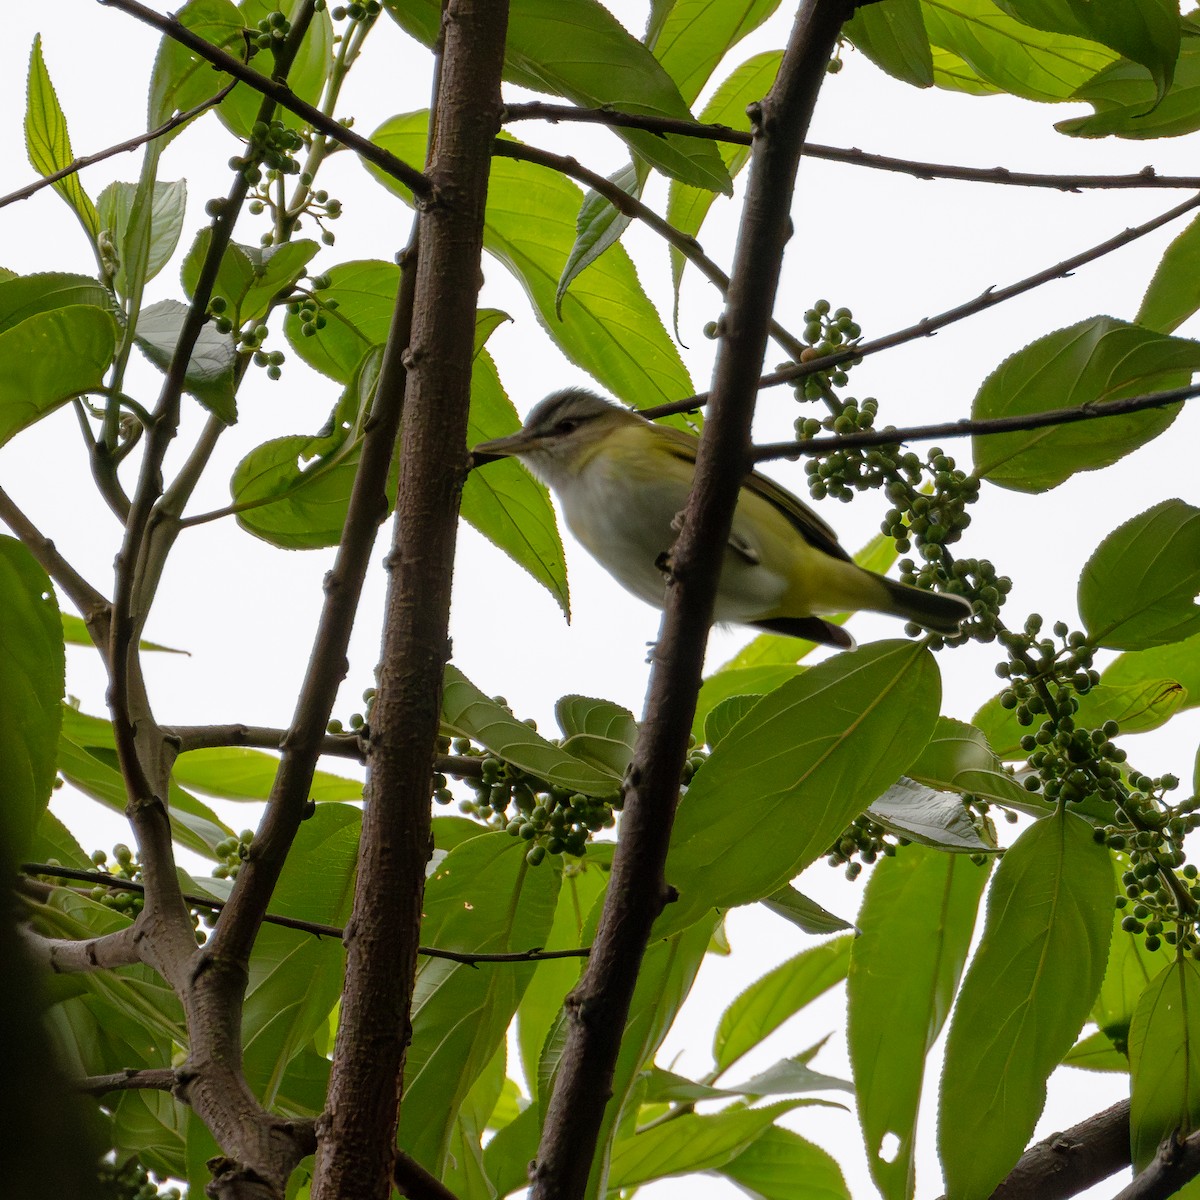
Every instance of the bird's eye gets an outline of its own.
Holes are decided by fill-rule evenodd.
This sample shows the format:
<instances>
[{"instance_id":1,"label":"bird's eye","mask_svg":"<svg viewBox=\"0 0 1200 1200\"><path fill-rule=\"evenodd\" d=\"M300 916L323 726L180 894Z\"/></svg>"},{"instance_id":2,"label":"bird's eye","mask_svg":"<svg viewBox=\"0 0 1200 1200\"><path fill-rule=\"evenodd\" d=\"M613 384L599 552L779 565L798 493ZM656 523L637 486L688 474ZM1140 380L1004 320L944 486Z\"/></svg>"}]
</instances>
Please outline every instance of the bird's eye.
<instances>
[{"instance_id":1,"label":"bird's eye","mask_svg":"<svg viewBox=\"0 0 1200 1200\"><path fill-rule=\"evenodd\" d=\"M574 431L578 427L578 423L575 419L566 418L557 422L553 431L557 434L568 434Z\"/></svg>"}]
</instances>

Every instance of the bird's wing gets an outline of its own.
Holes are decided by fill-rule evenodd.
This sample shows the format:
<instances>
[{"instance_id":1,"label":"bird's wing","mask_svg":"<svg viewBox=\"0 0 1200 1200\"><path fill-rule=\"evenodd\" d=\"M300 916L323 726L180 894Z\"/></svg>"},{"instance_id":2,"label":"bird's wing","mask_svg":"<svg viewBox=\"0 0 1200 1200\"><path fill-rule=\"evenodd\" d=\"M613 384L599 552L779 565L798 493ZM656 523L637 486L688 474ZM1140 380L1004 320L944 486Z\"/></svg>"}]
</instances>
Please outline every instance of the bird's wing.
<instances>
[{"instance_id":1,"label":"bird's wing","mask_svg":"<svg viewBox=\"0 0 1200 1200\"><path fill-rule=\"evenodd\" d=\"M834 530L800 499L768 477L755 471L748 474L742 485L759 496L778 510L809 544L837 559L853 561L851 556L840 543ZM696 459L697 440L683 432L657 425L656 430L663 439L664 447L676 457L693 465ZM736 544L733 549L738 552Z\"/></svg>"}]
</instances>

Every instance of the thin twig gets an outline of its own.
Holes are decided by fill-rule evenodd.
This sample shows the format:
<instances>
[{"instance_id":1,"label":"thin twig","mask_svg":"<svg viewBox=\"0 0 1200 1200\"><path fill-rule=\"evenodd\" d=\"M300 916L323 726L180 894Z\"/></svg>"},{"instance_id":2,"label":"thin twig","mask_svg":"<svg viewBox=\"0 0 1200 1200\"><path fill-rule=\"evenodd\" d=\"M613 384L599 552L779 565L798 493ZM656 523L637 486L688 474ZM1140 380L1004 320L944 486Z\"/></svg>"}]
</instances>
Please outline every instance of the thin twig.
<instances>
[{"instance_id":1,"label":"thin twig","mask_svg":"<svg viewBox=\"0 0 1200 1200\"><path fill-rule=\"evenodd\" d=\"M129 1068L123 1071L103 1075L89 1076L76 1080L73 1085L76 1091L87 1095L100 1096L116 1091L135 1090L150 1090L171 1091L177 1084L177 1074L173 1068L153 1068L137 1069Z\"/></svg>"},{"instance_id":2,"label":"thin twig","mask_svg":"<svg viewBox=\"0 0 1200 1200\"><path fill-rule=\"evenodd\" d=\"M319 132L356 153L408 187L420 201L432 199L434 188L428 177L371 141L351 131L344 125L295 95L288 86L249 67L245 63L197 35L172 16L161 15L136 0L98 0L102 4L115 8L157 29L166 36L186 47L202 58L299 117Z\"/></svg>"},{"instance_id":3,"label":"thin twig","mask_svg":"<svg viewBox=\"0 0 1200 1200\"><path fill-rule=\"evenodd\" d=\"M937 333L942 329L1052 281L1070 275L1077 269L1131 243L1200 207L1200 193L1146 222L1134 226L1052 266L1002 288L989 288L973 299L902 329L875 339L849 346L830 354L795 363L759 378L758 387L762 389L790 383L813 374L829 371L851 360L857 362L870 355ZM652 419L697 410L708 403L710 393L698 393L692 397L642 410L642 415Z\"/></svg>"},{"instance_id":4,"label":"thin twig","mask_svg":"<svg viewBox=\"0 0 1200 1200\"><path fill-rule=\"evenodd\" d=\"M558 959L588 957L588 947L547 951L540 948L506 953L477 953L419 946L418 953L426 957L437 958L473 966L482 963L517 963ZM139 882L100 872L61 866L56 864L27 862L21 864L21 871L27 875L63 879L104 887L113 891L144 894L145 886ZM269 913L262 918L265 923L342 941L344 931L342 927ZM225 907L226 901L186 892L183 898L192 907L219 912ZM67 942L68 946L82 943Z\"/></svg>"},{"instance_id":5,"label":"thin twig","mask_svg":"<svg viewBox=\"0 0 1200 1200\"><path fill-rule=\"evenodd\" d=\"M197 116L220 103L236 85L236 81L228 84L213 96L189 109L175 115L154 129L90 155L78 157L66 166L20 189L0 197L0 208L29 198L41 190L90 166L122 153L128 152L156 139L163 137L191 121Z\"/></svg>"},{"instance_id":6,"label":"thin twig","mask_svg":"<svg viewBox=\"0 0 1200 1200\"><path fill-rule=\"evenodd\" d=\"M752 449L750 459L755 462L820 455L833 451L894 445L917 441L1010 433L1101 419L1164 407L1200 396L1200 384L1122 399L1089 402L1074 408L1053 409L1025 415L977 419L963 418L958 420L917 426L864 431L848 434L823 436L796 442L765 443Z\"/></svg>"},{"instance_id":7,"label":"thin twig","mask_svg":"<svg viewBox=\"0 0 1200 1200\"><path fill-rule=\"evenodd\" d=\"M392 1182L397 1192L410 1200L458 1200L457 1196L440 1180L404 1151L396 1149L392 1172Z\"/></svg>"}]
</instances>

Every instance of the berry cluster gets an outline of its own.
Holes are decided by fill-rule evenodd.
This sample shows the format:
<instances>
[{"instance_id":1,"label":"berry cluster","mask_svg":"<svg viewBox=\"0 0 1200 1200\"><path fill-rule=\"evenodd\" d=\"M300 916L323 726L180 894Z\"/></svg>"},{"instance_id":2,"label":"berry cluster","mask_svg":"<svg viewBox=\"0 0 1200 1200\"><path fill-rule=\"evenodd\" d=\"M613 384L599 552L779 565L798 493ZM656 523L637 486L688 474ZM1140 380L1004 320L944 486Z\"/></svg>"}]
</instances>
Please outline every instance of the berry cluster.
<instances>
[{"instance_id":1,"label":"berry cluster","mask_svg":"<svg viewBox=\"0 0 1200 1200\"><path fill-rule=\"evenodd\" d=\"M288 312L299 319L301 335L310 337L326 327L327 321L326 313L336 312L339 303L335 297L321 298L317 293L328 289L331 281L328 276L315 276L310 280L312 291L298 296L288 304Z\"/></svg>"},{"instance_id":2,"label":"berry cluster","mask_svg":"<svg viewBox=\"0 0 1200 1200\"><path fill-rule=\"evenodd\" d=\"M805 348L799 356L802 363L825 357L845 348L861 337L861 329L848 308L842 307L832 311L829 301L820 298L804 315L805 326L803 336ZM830 388L844 387L848 381L848 372L856 363L856 359L849 359L826 371L805 376L797 385L798 399L818 400L828 398Z\"/></svg>"},{"instance_id":3,"label":"berry cluster","mask_svg":"<svg viewBox=\"0 0 1200 1200\"><path fill-rule=\"evenodd\" d=\"M263 182L265 178L269 181L284 175L300 174L300 164L293 155L304 146L304 139L300 132L291 128L277 118L269 122L256 121L251 130L251 135L244 154L232 157L228 164L231 169L240 172L250 186L255 187Z\"/></svg>"},{"instance_id":4,"label":"berry cluster","mask_svg":"<svg viewBox=\"0 0 1200 1200\"><path fill-rule=\"evenodd\" d=\"M832 867L845 867L846 879L853 881L860 875L863 865L873 864L879 856L890 857L895 855L897 847L909 844L907 839L897 838L890 840L886 830L864 813L857 817L843 832L838 839L825 853L826 861Z\"/></svg>"},{"instance_id":5,"label":"berry cluster","mask_svg":"<svg viewBox=\"0 0 1200 1200\"><path fill-rule=\"evenodd\" d=\"M368 0L364 3L354 2L345 6L340 5L331 9L331 16L336 21L347 19L355 21L373 20L383 10L379 0Z\"/></svg>"},{"instance_id":6,"label":"berry cluster","mask_svg":"<svg viewBox=\"0 0 1200 1200\"><path fill-rule=\"evenodd\" d=\"M214 846L214 854L220 860L211 872L213 878L232 879L237 877L242 863L249 855L249 848L254 836L253 831L246 828L240 832L236 838L228 838Z\"/></svg>"},{"instance_id":7,"label":"berry cluster","mask_svg":"<svg viewBox=\"0 0 1200 1200\"><path fill-rule=\"evenodd\" d=\"M105 1159L100 1162L97 1172L100 1187L97 1194L108 1200L180 1200L181 1190L172 1184L163 1188L138 1160L134 1158L120 1164Z\"/></svg>"},{"instance_id":8,"label":"berry cluster","mask_svg":"<svg viewBox=\"0 0 1200 1200\"><path fill-rule=\"evenodd\" d=\"M116 867L110 867L108 854L102 849L93 850L90 858L97 871L118 880L140 883L142 876L140 854L135 853L127 844L119 843L113 847L112 856ZM96 884L91 891L91 899L105 906L134 917L144 908L144 898L140 891L114 890L102 884Z\"/></svg>"}]
</instances>

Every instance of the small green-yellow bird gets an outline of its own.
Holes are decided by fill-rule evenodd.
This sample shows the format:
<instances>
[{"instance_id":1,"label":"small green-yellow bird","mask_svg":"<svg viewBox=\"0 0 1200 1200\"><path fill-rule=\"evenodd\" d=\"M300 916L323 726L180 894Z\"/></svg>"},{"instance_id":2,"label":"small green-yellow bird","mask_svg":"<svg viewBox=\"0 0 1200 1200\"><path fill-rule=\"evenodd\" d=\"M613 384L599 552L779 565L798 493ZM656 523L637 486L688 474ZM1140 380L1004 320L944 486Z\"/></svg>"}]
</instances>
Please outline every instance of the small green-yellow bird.
<instances>
[{"instance_id":1,"label":"small green-yellow bird","mask_svg":"<svg viewBox=\"0 0 1200 1200\"><path fill-rule=\"evenodd\" d=\"M551 394L533 408L520 432L475 446L474 456L514 456L556 493L569 529L606 570L630 592L662 609L667 591L660 562L673 545L693 479L698 441L694 436L653 423L586 390L575 387ZM855 565L829 526L795 496L756 471L742 483L716 598L714 621L741 624L843 648L854 645L847 632L818 615L865 609L895 615L937 632L953 636L973 610L962 597L928 592L890 580Z\"/></svg>"}]
</instances>

